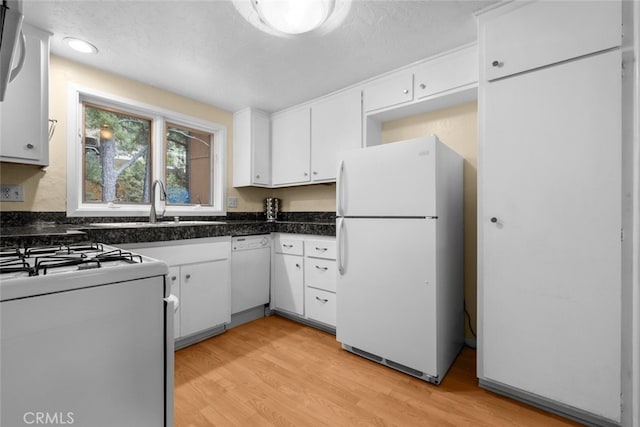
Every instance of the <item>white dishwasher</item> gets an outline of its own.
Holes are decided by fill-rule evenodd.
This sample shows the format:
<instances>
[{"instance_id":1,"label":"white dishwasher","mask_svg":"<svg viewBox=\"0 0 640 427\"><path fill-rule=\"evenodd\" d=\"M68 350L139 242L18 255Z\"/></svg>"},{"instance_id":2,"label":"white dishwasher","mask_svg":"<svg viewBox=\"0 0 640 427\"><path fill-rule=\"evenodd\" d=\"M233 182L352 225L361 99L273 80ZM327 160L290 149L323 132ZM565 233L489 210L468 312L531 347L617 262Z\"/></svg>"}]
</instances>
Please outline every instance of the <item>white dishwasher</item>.
<instances>
[{"instance_id":1,"label":"white dishwasher","mask_svg":"<svg viewBox=\"0 0 640 427\"><path fill-rule=\"evenodd\" d=\"M252 236L240 236L232 237L231 246L232 250L231 261L231 314L235 314L255 307L269 303L270 295L270 254L271 240L269 235L256 235Z\"/></svg>"}]
</instances>

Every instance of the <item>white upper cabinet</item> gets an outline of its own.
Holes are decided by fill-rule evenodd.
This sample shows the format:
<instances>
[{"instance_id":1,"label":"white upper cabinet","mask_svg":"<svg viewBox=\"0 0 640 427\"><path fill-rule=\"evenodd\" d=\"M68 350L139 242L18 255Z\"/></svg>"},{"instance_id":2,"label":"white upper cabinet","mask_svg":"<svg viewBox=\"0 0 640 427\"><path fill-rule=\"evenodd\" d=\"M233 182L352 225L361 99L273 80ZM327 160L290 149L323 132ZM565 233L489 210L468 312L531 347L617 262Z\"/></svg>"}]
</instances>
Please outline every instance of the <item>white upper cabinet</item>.
<instances>
[{"instance_id":1,"label":"white upper cabinet","mask_svg":"<svg viewBox=\"0 0 640 427\"><path fill-rule=\"evenodd\" d=\"M416 100L435 95L471 84L476 83L478 79L478 58L476 45L474 45L434 59L416 66L414 70L414 96Z\"/></svg>"},{"instance_id":2,"label":"white upper cabinet","mask_svg":"<svg viewBox=\"0 0 640 427\"><path fill-rule=\"evenodd\" d=\"M335 181L337 170L337 160L342 151L350 149L356 149L361 147L362 130L361 123L361 91L353 89L324 99L311 105L311 182Z\"/></svg>"},{"instance_id":3,"label":"white upper cabinet","mask_svg":"<svg viewBox=\"0 0 640 427\"><path fill-rule=\"evenodd\" d=\"M272 116L272 184L276 186L306 183L310 181L310 108L307 106L288 111Z\"/></svg>"},{"instance_id":4,"label":"white upper cabinet","mask_svg":"<svg viewBox=\"0 0 640 427\"><path fill-rule=\"evenodd\" d=\"M485 71L486 80L491 80L607 49L621 44L621 1L539 1L534 3L524 2L515 2L510 6L513 10L506 14L500 9L496 16L483 18L486 24L481 26L479 37L484 40L484 55L482 67Z\"/></svg>"},{"instance_id":5,"label":"white upper cabinet","mask_svg":"<svg viewBox=\"0 0 640 427\"><path fill-rule=\"evenodd\" d=\"M233 187L256 186L269 186L271 178L271 156L270 133L270 118L268 114L259 110L246 108L234 114L233 157Z\"/></svg>"},{"instance_id":6,"label":"white upper cabinet","mask_svg":"<svg viewBox=\"0 0 640 427\"><path fill-rule=\"evenodd\" d=\"M48 92L49 42L50 34L24 23L23 30L26 40L26 55L23 68L17 76L8 86L4 102L0 102L0 161L48 166L49 162L48 133Z\"/></svg>"},{"instance_id":7,"label":"white upper cabinet","mask_svg":"<svg viewBox=\"0 0 640 427\"><path fill-rule=\"evenodd\" d=\"M365 112L386 108L413 100L413 74L412 70L404 70L374 81L363 88L363 108Z\"/></svg>"}]
</instances>

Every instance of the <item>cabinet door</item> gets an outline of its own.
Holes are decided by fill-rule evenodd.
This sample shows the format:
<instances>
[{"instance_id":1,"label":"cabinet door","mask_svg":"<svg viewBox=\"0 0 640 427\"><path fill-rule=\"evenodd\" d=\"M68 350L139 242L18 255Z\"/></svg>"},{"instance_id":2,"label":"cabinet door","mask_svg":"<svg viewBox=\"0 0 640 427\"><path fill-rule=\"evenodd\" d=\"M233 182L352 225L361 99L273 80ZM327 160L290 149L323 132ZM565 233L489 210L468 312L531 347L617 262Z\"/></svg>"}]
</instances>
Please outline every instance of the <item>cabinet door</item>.
<instances>
[{"instance_id":1,"label":"cabinet door","mask_svg":"<svg viewBox=\"0 0 640 427\"><path fill-rule=\"evenodd\" d=\"M248 108L234 113L233 160L233 187L240 187L253 185L266 186L270 184L271 157L270 148L270 120L267 114L258 110Z\"/></svg>"},{"instance_id":2,"label":"cabinet door","mask_svg":"<svg viewBox=\"0 0 640 427\"><path fill-rule=\"evenodd\" d=\"M295 255L275 254L274 259L274 281L273 286L274 308L283 310L300 315L304 315L303 265L303 257Z\"/></svg>"},{"instance_id":3,"label":"cabinet door","mask_svg":"<svg viewBox=\"0 0 640 427\"><path fill-rule=\"evenodd\" d=\"M425 63L416 67L414 72L415 94L415 98L419 99L475 83L478 81L478 57L477 48L475 45Z\"/></svg>"},{"instance_id":4,"label":"cabinet door","mask_svg":"<svg viewBox=\"0 0 640 427\"><path fill-rule=\"evenodd\" d=\"M505 13L500 10L495 10L498 16L480 17L479 36L481 43L486 46L481 67L485 70L487 79L490 80L562 61L621 45L621 1L538 1L533 3L517 2L513 3L513 9Z\"/></svg>"},{"instance_id":5,"label":"cabinet door","mask_svg":"<svg viewBox=\"0 0 640 427\"><path fill-rule=\"evenodd\" d=\"M621 56L617 50L487 84L481 104L484 118L480 154L480 210L479 291L481 352L478 366L480 376L616 421L620 418L621 341Z\"/></svg>"},{"instance_id":6,"label":"cabinet door","mask_svg":"<svg viewBox=\"0 0 640 427\"><path fill-rule=\"evenodd\" d=\"M309 182L310 156L310 109L306 107L280 114L272 118L272 185L285 185Z\"/></svg>"},{"instance_id":7,"label":"cabinet door","mask_svg":"<svg viewBox=\"0 0 640 427\"><path fill-rule=\"evenodd\" d=\"M311 181L327 181L336 179L337 171L337 160L342 151L361 147L362 122L361 105L361 90L352 90L329 97L312 105L311 110Z\"/></svg>"},{"instance_id":8,"label":"cabinet door","mask_svg":"<svg viewBox=\"0 0 640 427\"><path fill-rule=\"evenodd\" d=\"M182 302L180 298L180 267L170 267L168 276L170 283L171 290L171 294L175 295L178 299L178 310L174 312L174 338L178 338L182 336L180 329L180 306Z\"/></svg>"},{"instance_id":9,"label":"cabinet door","mask_svg":"<svg viewBox=\"0 0 640 427\"><path fill-rule=\"evenodd\" d=\"M189 265L181 267L181 334L185 336L226 323L230 322L230 293L229 264L228 260L222 260Z\"/></svg>"},{"instance_id":10,"label":"cabinet door","mask_svg":"<svg viewBox=\"0 0 640 427\"><path fill-rule=\"evenodd\" d=\"M366 112L389 107L413 100L413 73L409 70L405 70L377 80L366 86L363 90L363 109Z\"/></svg>"},{"instance_id":11,"label":"cabinet door","mask_svg":"<svg viewBox=\"0 0 640 427\"><path fill-rule=\"evenodd\" d=\"M48 165L48 77L49 35L25 24L23 28L26 40L26 55L23 68L16 78L8 86L5 99L0 105L0 161L44 165Z\"/></svg>"}]
</instances>

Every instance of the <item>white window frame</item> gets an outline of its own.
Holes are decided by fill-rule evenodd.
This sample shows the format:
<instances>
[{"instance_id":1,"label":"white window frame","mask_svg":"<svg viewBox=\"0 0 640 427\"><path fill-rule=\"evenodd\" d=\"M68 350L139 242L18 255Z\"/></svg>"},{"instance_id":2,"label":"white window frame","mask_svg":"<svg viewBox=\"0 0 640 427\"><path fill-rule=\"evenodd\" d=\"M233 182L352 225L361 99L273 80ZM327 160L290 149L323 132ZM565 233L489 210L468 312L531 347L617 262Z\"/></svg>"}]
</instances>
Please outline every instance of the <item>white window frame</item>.
<instances>
[{"instance_id":1,"label":"white window frame","mask_svg":"<svg viewBox=\"0 0 640 427\"><path fill-rule=\"evenodd\" d=\"M158 179L165 184L165 122L213 134L211 173L211 206L189 205L169 205L159 199L159 194L156 195L156 210L159 214L165 208L164 217L187 216L226 216L226 159L227 129L224 125L190 116L151 105L73 84L69 84L68 89L67 172L67 217L89 217L93 216L106 217L149 216L151 204L83 203L83 145L82 141L83 129L83 102L89 102L93 104L147 117L153 119L152 140L152 160L151 183Z\"/></svg>"}]
</instances>

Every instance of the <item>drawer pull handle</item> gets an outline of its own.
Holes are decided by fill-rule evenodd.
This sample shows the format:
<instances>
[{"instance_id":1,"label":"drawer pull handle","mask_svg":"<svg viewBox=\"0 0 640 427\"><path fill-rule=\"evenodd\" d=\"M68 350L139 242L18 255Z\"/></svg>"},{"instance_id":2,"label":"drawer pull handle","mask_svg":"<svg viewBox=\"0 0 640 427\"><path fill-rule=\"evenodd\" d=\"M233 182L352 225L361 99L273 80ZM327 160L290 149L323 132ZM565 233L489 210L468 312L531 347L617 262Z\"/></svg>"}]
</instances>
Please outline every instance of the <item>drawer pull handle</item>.
<instances>
[{"instance_id":1,"label":"drawer pull handle","mask_svg":"<svg viewBox=\"0 0 640 427\"><path fill-rule=\"evenodd\" d=\"M282 246L286 248L293 248L293 244L284 244L283 242Z\"/></svg>"},{"instance_id":2,"label":"drawer pull handle","mask_svg":"<svg viewBox=\"0 0 640 427\"><path fill-rule=\"evenodd\" d=\"M328 248L315 247L315 250L320 252L324 252L328 250Z\"/></svg>"},{"instance_id":3,"label":"drawer pull handle","mask_svg":"<svg viewBox=\"0 0 640 427\"><path fill-rule=\"evenodd\" d=\"M320 270L323 271L327 271L328 269L328 267L323 267L316 265L315 268Z\"/></svg>"},{"instance_id":4,"label":"drawer pull handle","mask_svg":"<svg viewBox=\"0 0 640 427\"><path fill-rule=\"evenodd\" d=\"M316 295L315 299L320 302L323 303L323 304L328 302L328 299L323 299L317 296Z\"/></svg>"}]
</instances>

